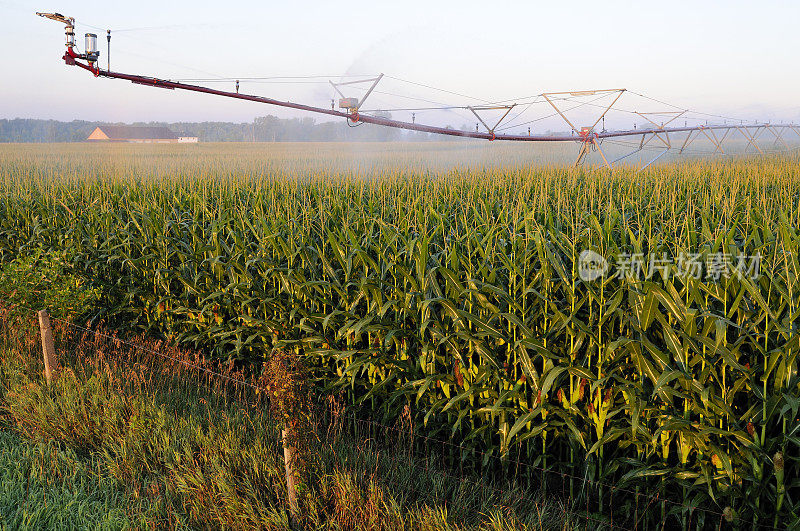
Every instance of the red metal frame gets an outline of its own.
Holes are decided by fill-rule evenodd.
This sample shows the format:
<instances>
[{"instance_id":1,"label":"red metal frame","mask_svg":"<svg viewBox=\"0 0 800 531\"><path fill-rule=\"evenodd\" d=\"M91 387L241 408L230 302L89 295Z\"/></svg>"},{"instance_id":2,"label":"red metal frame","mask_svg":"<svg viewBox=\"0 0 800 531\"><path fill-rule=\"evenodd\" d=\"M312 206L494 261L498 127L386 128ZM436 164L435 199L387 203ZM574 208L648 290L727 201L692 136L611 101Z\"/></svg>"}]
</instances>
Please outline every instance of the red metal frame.
<instances>
[{"instance_id":1,"label":"red metal frame","mask_svg":"<svg viewBox=\"0 0 800 531\"><path fill-rule=\"evenodd\" d=\"M68 47L67 50L62 58L67 65L74 65L80 67L93 73L96 78L100 75L100 70L96 63L93 67L92 64L87 62L86 64L79 62L78 59L83 59L84 56L75 52L73 47Z\"/></svg>"}]
</instances>

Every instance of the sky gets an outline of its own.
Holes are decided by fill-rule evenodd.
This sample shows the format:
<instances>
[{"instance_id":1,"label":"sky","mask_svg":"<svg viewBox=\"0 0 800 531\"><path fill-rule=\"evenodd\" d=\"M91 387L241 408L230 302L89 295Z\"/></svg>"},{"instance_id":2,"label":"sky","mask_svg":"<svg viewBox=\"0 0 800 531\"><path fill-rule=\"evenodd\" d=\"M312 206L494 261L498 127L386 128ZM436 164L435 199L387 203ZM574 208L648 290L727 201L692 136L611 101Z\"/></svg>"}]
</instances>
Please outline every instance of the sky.
<instances>
[{"instance_id":1,"label":"sky","mask_svg":"<svg viewBox=\"0 0 800 531\"><path fill-rule=\"evenodd\" d=\"M84 32L98 33L102 67L106 66L105 28L112 29L111 70L177 79L232 77L328 76L334 80L357 79L339 76L387 74L379 88L398 96L377 93L369 100L374 106L420 106L420 99L450 104L522 97L548 91L624 88L685 108L744 119L800 121L800 75L796 55L800 47L800 1L635 1L505 2L439 1L333 2L302 0L275 2L122 1L0 0L0 25L6 46L5 69L0 81L0 118L33 118L117 121L248 121L267 114L293 118L303 113L205 95L152 89L117 80L96 79L81 70L63 65L63 25L34 16L34 11L56 11L76 18L78 47L82 50ZM329 107L332 91L326 77L299 83L241 83L244 92ZM437 121L475 121L461 112L438 113ZM396 80L409 80L477 98L472 100ZM618 104L652 111L634 99ZM213 83L215 87L233 89L233 82Z\"/></svg>"}]
</instances>

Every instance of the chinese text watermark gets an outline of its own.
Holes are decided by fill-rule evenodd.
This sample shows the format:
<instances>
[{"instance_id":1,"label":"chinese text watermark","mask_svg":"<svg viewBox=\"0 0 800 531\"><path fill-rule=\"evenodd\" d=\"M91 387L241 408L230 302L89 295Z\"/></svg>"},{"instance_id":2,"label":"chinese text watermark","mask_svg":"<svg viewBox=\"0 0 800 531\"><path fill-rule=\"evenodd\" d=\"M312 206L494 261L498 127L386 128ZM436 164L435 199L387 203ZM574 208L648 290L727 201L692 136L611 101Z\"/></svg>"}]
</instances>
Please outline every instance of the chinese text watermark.
<instances>
[{"instance_id":1,"label":"chinese text watermark","mask_svg":"<svg viewBox=\"0 0 800 531\"><path fill-rule=\"evenodd\" d=\"M581 279L587 282L607 277L611 278L616 277L629 279L646 280L652 279L657 273L666 279L670 274L682 278L691 278L698 280L717 281L735 276L746 277L756 281L760 276L760 254L748 255L740 254L735 256L728 253L688 253L682 252L676 257L669 256L665 253L621 253L608 259L594 251L585 250L580 253L578 263L578 272Z\"/></svg>"}]
</instances>

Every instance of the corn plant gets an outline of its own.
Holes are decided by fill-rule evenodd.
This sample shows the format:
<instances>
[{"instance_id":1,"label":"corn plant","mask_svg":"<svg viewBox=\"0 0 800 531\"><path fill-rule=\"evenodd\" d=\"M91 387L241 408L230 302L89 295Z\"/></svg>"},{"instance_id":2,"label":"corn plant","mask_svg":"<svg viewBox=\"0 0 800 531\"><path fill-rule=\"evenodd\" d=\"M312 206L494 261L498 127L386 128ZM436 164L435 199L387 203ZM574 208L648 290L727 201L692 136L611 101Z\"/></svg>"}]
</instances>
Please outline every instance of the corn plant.
<instances>
[{"instance_id":1,"label":"corn plant","mask_svg":"<svg viewBox=\"0 0 800 531\"><path fill-rule=\"evenodd\" d=\"M319 388L344 391L352 408L388 423L409 407L425 435L455 441L467 450L444 455L455 465L499 473L512 471L546 487L548 472L570 474L563 493L603 514L611 504L626 506L629 518L655 523L668 518L685 527L717 524L720 519L701 510L712 509L738 525L774 525L797 518L800 385L797 368L800 299L797 285L800 242L800 160L795 156L669 164L638 173L626 168L612 174L526 164L517 148L505 148L493 159L467 167L426 164L436 152L420 146L405 156L371 147L361 154L370 162L360 169L329 148L272 147L268 159L251 147L151 147L142 158L129 146L109 146L88 151L64 147L56 157L24 148L0 151L0 259L5 260L42 250L59 254L72 269L104 292L102 319L256 367L278 349L303 355ZM588 249L608 258L637 255L658 257L635 274L610 274L591 281L581 279L579 256ZM688 256L705 265L721 254L734 263L758 255L760 275L681 275L679 257ZM641 499L663 500L654 513Z\"/></svg>"}]
</instances>

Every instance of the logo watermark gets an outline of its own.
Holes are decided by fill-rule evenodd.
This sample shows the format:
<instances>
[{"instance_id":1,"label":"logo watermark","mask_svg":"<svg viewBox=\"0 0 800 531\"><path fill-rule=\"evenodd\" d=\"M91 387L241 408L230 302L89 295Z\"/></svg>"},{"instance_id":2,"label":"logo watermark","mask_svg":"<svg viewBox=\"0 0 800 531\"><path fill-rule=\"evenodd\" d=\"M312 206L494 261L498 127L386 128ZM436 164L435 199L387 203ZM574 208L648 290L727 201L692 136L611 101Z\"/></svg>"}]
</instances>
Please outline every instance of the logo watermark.
<instances>
[{"instance_id":1,"label":"logo watermark","mask_svg":"<svg viewBox=\"0 0 800 531\"><path fill-rule=\"evenodd\" d=\"M590 250L584 250L579 254L578 269L580 278L584 281L592 281L605 276L607 274L609 267L608 261L602 255Z\"/></svg>"},{"instance_id":2,"label":"logo watermark","mask_svg":"<svg viewBox=\"0 0 800 531\"><path fill-rule=\"evenodd\" d=\"M671 257L664 253L651 253L647 256L643 253L621 253L608 259L595 251L585 250L579 254L578 267L579 276L585 283L604 278L621 278L641 280L649 280L660 272L662 278L667 278L671 273L679 278L711 281L715 282L736 276L749 278L754 281L760 279L760 254L752 255L732 255L728 253L681 253L676 257ZM612 262L614 271L609 277Z\"/></svg>"}]
</instances>

